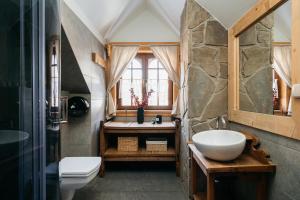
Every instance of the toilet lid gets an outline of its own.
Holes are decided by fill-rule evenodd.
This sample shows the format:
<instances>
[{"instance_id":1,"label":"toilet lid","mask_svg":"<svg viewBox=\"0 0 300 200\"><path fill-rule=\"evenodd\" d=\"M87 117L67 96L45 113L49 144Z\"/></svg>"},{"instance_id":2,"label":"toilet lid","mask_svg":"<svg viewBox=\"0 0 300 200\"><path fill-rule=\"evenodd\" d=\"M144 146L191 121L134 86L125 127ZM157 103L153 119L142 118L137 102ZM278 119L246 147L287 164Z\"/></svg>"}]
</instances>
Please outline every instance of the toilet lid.
<instances>
[{"instance_id":1,"label":"toilet lid","mask_svg":"<svg viewBox=\"0 0 300 200\"><path fill-rule=\"evenodd\" d=\"M88 176L97 170L98 170L101 164L101 157L64 157L59 163L59 173L60 177L86 177Z\"/></svg>"}]
</instances>

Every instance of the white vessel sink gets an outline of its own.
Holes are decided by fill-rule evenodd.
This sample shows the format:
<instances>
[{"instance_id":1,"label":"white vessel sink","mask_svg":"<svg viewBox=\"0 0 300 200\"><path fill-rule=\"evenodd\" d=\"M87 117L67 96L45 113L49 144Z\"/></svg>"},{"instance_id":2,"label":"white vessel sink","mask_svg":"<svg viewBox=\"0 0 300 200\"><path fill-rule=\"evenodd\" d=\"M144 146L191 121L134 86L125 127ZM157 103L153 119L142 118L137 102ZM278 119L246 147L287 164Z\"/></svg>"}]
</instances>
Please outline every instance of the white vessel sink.
<instances>
[{"instance_id":1,"label":"white vessel sink","mask_svg":"<svg viewBox=\"0 0 300 200\"><path fill-rule=\"evenodd\" d=\"M193 142L197 148L204 156L214 160L221 161L228 161L236 159L243 151L245 146L246 140L246 138L242 133L234 131L226 130L211 130L207 131L199 132L192 137Z\"/></svg>"}]
</instances>

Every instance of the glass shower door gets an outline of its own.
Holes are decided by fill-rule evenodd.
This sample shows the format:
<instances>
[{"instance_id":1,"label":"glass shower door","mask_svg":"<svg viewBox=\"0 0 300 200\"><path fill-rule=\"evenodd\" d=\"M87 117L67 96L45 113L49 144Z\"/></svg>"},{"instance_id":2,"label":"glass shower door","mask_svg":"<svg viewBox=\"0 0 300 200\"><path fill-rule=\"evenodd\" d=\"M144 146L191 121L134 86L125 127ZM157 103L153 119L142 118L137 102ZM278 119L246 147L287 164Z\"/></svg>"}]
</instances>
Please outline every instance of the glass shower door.
<instances>
[{"instance_id":1,"label":"glass shower door","mask_svg":"<svg viewBox=\"0 0 300 200\"><path fill-rule=\"evenodd\" d=\"M46 172L46 145L52 145L46 142L46 48L47 38L45 27L47 27L46 16L47 12L46 5L51 8L58 9L57 4L58 0L1 0L0 3L0 200L42 200L46 199L46 192L48 188ZM54 181L50 185L55 190L49 190L52 194L50 199L59 199L58 168L57 170L58 157L51 161L57 165L51 172L51 178L55 177ZM60 23L59 17L55 20L51 23ZM59 30L56 30L58 35L60 34ZM48 5L57 5L53 7ZM59 14L59 12L50 10Z\"/></svg>"}]
</instances>

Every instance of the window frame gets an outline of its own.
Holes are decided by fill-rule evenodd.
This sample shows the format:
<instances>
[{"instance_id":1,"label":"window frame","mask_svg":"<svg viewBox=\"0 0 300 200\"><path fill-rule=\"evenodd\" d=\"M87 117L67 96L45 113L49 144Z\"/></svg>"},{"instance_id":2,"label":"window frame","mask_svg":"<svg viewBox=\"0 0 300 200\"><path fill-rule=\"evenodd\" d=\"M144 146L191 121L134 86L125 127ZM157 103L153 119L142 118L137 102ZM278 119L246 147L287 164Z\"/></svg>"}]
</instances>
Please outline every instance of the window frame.
<instances>
[{"instance_id":1,"label":"window frame","mask_svg":"<svg viewBox=\"0 0 300 200\"><path fill-rule=\"evenodd\" d=\"M146 90L146 84L148 80L148 72L149 62L148 64L149 59L154 58L156 57L151 53L139 53L135 56L142 60L142 93L144 94ZM172 110L173 102L173 83L169 78L168 83L168 105L166 106L147 106L146 105L145 110ZM122 100L119 95L120 81L118 81L116 89L117 105L117 110L136 110L136 106L123 106L122 104ZM128 90L128 95L130 95L129 91Z\"/></svg>"}]
</instances>

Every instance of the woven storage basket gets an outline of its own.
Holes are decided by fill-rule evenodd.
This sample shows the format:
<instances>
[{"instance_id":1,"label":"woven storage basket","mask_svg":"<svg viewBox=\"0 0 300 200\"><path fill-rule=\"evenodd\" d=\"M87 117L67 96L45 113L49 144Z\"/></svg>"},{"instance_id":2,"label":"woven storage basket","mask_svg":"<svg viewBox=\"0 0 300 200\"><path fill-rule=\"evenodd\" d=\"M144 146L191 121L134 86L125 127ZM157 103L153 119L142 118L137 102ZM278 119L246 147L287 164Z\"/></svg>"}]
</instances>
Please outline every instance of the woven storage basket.
<instances>
[{"instance_id":1,"label":"woven storage basket","mask_svg":"<svg viewBox=\"0 0 300 200\"><path fill-rule=\"evenodd\" d=\"M133 152L138 151L138 137L118 137L118 151Z\"/></svg>"},{"instance_id":2,"label":"woven storage basket","mask_svg":"<svg viewBox=\"0 0 300 200\"><path fill-rule=\"evenodd\" d=\"M146 151L153 152L166 152L167 150L167 141L146 141Z\"/></svg>"}]
</instances>

